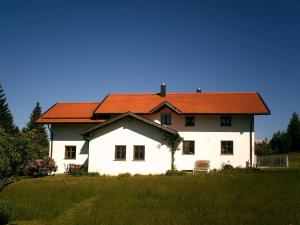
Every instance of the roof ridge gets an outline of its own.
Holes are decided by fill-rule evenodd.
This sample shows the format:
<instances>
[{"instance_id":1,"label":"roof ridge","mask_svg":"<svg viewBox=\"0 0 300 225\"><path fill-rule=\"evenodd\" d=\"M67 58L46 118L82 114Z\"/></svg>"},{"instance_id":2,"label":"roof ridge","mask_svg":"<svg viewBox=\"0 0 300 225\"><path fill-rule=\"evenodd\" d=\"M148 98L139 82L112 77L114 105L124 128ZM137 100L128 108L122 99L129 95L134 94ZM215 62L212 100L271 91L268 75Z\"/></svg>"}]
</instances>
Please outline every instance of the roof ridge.
<instances>
[{"instance_id":1,"label":"roof ridge","mask_svg":"<svg viewBox=\"0 0 300 225\"><path fill-rule=\"evenodd\" d=\"M199 93L195 92L168 92L165 94L169 95L180 94L198 94L229 94L256 94L259 92L257 91L224 91L220 92L214 91L211 92L207 91L203 92L203 91ZM157 95L160 93L142 93L136 92L138 93L109 93L108 96L115 95Z\"/></svg>"},{"instance_id":2,"label":"roof ridge","mask_svg":"<svg viewBox=\"0 0 300 225\"><path fill-rule=\"evenodd\" d=\"M101 102L57 102L57 104L98 104Z\"/></svg>"}]
</instances>

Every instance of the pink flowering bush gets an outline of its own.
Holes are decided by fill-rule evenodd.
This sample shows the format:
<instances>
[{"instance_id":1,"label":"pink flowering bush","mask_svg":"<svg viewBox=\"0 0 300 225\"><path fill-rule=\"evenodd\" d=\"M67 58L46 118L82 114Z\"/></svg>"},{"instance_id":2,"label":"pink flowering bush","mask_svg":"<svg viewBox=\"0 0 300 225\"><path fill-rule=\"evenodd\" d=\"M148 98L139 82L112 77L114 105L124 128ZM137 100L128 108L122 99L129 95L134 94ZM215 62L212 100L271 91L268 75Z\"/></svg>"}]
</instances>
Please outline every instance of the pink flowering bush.
<instances>
[{"instance_id":1,"label":"pink flowering bush","mask_svg":"<svg viewBox=\"0 0 300 225\"><path fill-rule=\"evenodd\" d=\"M55 161L51 158L52 157L46 156L45 157L41 159L37 159L37 160L29 164L26 168L26 173L28 176L35 177L47 176L48 175L52 172L54 172L58 169L57 168Z\"/></svg>"}]
</instances>

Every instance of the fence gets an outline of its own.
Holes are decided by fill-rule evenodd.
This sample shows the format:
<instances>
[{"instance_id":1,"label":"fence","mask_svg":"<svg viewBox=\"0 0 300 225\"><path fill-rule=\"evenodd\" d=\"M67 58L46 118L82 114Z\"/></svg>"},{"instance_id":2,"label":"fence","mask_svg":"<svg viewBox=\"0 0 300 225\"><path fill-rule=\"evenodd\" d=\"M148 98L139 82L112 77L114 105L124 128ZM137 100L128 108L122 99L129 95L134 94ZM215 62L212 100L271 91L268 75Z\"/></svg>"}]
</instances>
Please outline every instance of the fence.
<instances>
[{"instance_id":1,"label":"fence","mask_svg":"<svg viewBox=\"0 0 300 225\"><path fill-rule=\"evenodd\" d=\"M256 163L257 167L288 167L288 154L279 154L275 155L270 155L260 156L256 156Z\"/></svg>"}]
</instances>

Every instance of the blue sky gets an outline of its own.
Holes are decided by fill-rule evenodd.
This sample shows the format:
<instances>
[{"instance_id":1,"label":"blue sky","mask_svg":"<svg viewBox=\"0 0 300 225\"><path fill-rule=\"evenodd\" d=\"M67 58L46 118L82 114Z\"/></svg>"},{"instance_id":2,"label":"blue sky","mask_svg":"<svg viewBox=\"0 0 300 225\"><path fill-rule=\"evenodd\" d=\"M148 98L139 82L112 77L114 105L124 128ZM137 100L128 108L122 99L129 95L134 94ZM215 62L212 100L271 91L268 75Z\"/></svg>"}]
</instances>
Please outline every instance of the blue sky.
<instances>
[{"instance_id":1,"label":"blue sky","mask_svg":"<svg viewBox=\"0 0 300 225\"><path fill-rule=\"evenodd\" d=\"M134 1L17 1L0 1L0 81L5 89L10 108L19 127L24 126L36 102L40 101L44 111L56 102L67 101L100 101L107 93L122 92L157 92L161 83L166 82L168 91L179 92L195 91L199 86L203 91L259 91L272 111L272 116L256 116L256 137L269 137L278 130L285 129L293 111L300 113L300 5L299 1L183 1L144 1L140 0Z\"/></svg>"}]
</instances>

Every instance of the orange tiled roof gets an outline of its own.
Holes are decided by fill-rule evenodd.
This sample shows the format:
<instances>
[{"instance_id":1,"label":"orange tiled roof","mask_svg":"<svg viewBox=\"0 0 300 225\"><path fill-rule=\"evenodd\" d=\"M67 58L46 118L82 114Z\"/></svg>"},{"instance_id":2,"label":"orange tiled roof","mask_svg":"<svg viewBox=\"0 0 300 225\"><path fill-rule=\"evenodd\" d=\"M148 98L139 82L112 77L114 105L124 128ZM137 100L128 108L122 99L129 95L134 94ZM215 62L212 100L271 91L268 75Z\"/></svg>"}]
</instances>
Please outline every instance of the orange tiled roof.
<instances>
[{"instance_id":1,"label":"orange tiled roof","mask_svg":"<svg viewBox=\"0 0 300 225\"><path fill-rule=\"evenodd\" d=\"M148 113L158 105L163 102L167 102L178 109L182 113L212 114L269 114L271 113L258 92L221 92L217 93L209 92L203 92L199 93L167 93L165 97L162 97L156 93L138 94L112 94L108 95L94 113L124 113L129 111L135 113L140 114Z\"/></svg>"},{"instance_id":2,"label":"orange tiled roof","mask_svg":"<svg viewBox=\"0 0 300 225\"><path fill-rule=\"evenodd\" d=\"M93 113L99 104L99 102L83 102L81 103L58 103L54 105L47 111L37 120L37 122L44 123L74 123L72 122L81 123L89 123L102 122L105 120L92 120Z\"/></svg>"}]
</instances>

